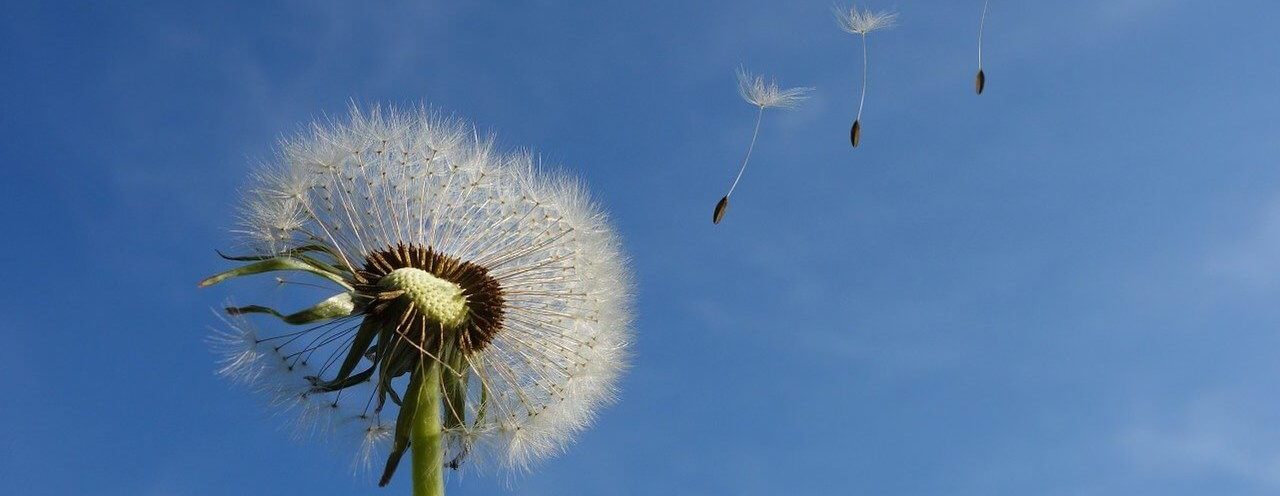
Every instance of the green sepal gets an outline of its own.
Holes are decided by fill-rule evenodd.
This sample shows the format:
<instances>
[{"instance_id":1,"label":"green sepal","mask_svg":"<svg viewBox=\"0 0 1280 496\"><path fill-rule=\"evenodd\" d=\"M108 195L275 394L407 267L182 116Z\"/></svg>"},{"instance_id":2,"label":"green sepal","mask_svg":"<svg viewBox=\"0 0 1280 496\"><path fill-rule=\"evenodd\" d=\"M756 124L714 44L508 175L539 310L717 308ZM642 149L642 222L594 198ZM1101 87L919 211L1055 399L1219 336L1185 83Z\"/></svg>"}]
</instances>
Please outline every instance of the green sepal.
<instances>
[{"instance_id":1,"label":"green sepal","mask_svg":"<svg viewBox=\"0 0 1280 496\"><path fill-rule=\"evenodd\" d=\"M378 327L372 319L366 319L361 325L354 338L349 350L334 379L323 384L327 385L346 380L358 364L378 332ZM375 365L370 368L364 379L368 378L376 367L376 360Z\"/></svg>"},{"instance_id":2,"label":"green sepal","mask_svg":"<svg viewBox=\"0 0 1280 496\"><path fill-rule=\"evenodd\" d=\"M406 392L406 400L401 405L396 424L396 428L393 437L393 442L384 471L378 486L384 486L389 483L404 453L409 445L417 404L417 399L424 374L412 374Z\"/></svg>"},{"instance_id":3,"label":"green sepal","mask_svg":"<svg viewBox=\"0 0 1280 496\"><path fill-rule=\"evenodd\" d=\"M464 355L461 350L451 347L452 351L446 354L445 365L440 370L443 393L443 406L441 410L444 431L460 431L466 427L466 398L468 390L468 381L470 373ZM453 457L444 466L457 470L466 457L469 449L463 442Z\"/></svg>"},{"instance_id":4,"label":"green sepal","mask_svg":"<svg viewBox=\"0 0 1280 496\"><path fill-rule=\"evenodd\" d=\"M310 256L298 254L292 257L311 264L319 269L333 272L337 274L348 274L352 272L344 266L322 261Z\"/></svg>"},{"instance_id":5,"label":"green sepal","mask_svg":"<svg viewBox=\"0 0 1280 496\"><path fill-rule=\"evenodd\" d=\"M313 392L329 392L336 391L360 384L368 380L374 373L376 366L371 366L367 369L354 375L345 376L331 381L323 381L316 377L308 377L313 383L311 390Z\"/></svg>"},{"instance_id":6,"label":"green sepal","mask_svg":"<svg viewBox=\"0 0 1280 496\"><path fill-rule=\"evenodd\" d=\"M375 411L380 412L383 408L386 402L388 395L395 395L394 391L391 387L391 377L386 369L388 365L390 352L389 348L390 342L390 336L393 331L389 325L382 325L378 327L378 340L375 353L374 362L378 364L379 368L376 391L378 396Z\"/></svg>"},{"instance_id":7,"label":"green sepal","mask_svg":"<svg viewBox=\"0 0 1280 496\"><path fill-rule=\"evenodd\" d=\"M323 270L329 270L341 273L352 273L351 269L336 262L344 259L339 254L325 245L313 244L287 250L276 255L250 255L236 256L224 254L220 250L215 250L221 258L234 261L261 261L284 257L290 257L305 261ZM312 252L320 252L332 258L334 262L326 262L304 254Z\"/></svg>"},{"instance_id":8,"label":"green sepal","mask_svg":"<svg viewBox=\"0 0 1280 496\"><path fill-rule=\"evenodd\" d=\"M444 426L446 430L465 426L467 385L469 373L465 366L464 356L460 350L455 350L446 357L447 365L441 372L445 406L443 410L444 418Z\"/></svg>"},{"instance_id":9,"label":"green sepal","mask_svg":"<svg viewBox=\"0 0 1280 496\"><path fill-rule=\"evenodd\" d=\"M377 410L380 411L388 397L397 405L403 405L403 401L392 386L392 380L410 369L418 361L410 359L418 355L412 354L401 348L393 340L393 336L397 336L392 326L384 325L380 331L379 385L378 390L379 394Z\"/></svg>"},{"instance_id":10,"label":"green sepal","mask_svg":"<svg viewBox=\"0 0 1280 496\"><path fill-rule=\"evenodd\" d=\"M311 307L289 315L285 315L278 311L269 307L254 305L239 307L229 307L225 310L230 314L261 313L272 315L287 323L297 325L349 316L357 310L354 302L352 293L341 293L320 302Z\"/></svg>"},{"instance_id":11,"label":"green sepal","mask_svg":"<svg viewBox=\"0 0 1280 496\"><path fill-rule=\"evenodd\" d=\"M486 414L489 400L489 391L486 384L481 380L480 387L480 391L481 395L475 418L473 421L473 427L479 427Z\"/></svg>"},{"instance_id":12,"label":"green sepal","mask_svg":"<svg viewBox=\"0 0 1280 496\"><path fill-rule=\"evenodd\" d=\"M293 270L307 272L329 279L350 290L354 289L344 280L341 275L333 270L332 266L294 257L276 257L229 270L204 279L199 283L199 287L207 287L221 282L229 278L275 271Z\"/></svg>"},{"instance_id":13,"label":"green sepal","mask_svg":"<svg viewBox=\"0 0 1280 496\"><path fill-rule=\"evenodd\" d=\"M312 252L321 252L330 255L336 259L341 258L332 250L326 246L318 244L311 244L303 246L283 251L283 252L271 255L252 255L236 256L224 254L219 250L215 250L219 256L227 260L240 261L260 261L283 256L292 256Z\"/></svg>"},{"instance_id":14,"label":"green sepal","mask_svg":"<svg viewBox=\"0 0 1280 496\"><path fill-rule=\"evenodd\" d=\"M410 372L415 362L411 357L415 356L400 349L384 369L387 391L392 401L398 405L402 405L402 399L392 386L391 381L395 378Z\"/></svg>"}]
</instances>

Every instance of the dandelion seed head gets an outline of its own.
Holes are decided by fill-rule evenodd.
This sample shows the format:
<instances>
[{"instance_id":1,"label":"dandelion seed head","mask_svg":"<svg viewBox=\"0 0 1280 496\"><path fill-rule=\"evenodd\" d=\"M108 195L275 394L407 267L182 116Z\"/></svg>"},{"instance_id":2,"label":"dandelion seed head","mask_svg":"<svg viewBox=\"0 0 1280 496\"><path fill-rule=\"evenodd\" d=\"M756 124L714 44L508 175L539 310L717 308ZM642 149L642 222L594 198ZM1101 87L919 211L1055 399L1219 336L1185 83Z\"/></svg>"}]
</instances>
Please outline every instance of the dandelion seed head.
<instances>
[{"instance_id":1,"label":"dandelion seed head","mask_svg":"<svg viewBox=\"0 0 1280 496\"><path fill-rule=\"evenodd\" d=\"M631 281L627 260L606 216L574 177L543 167L530 152L504 153L467 123L428 111L353 110L346 119L323 122L282 143L280 161L255 174L242 202L238 234L253 253L235 260L279 265L263 270L300 270L330 281L341 298L292 314L262 307L240 307L224 318L225 329L208 338L219 358L219 373L263 395L273 410L292 417L296 435L307 437L354 436L356 467L369 467L395 435L396 418L410 372L423 363L437 364L462 401L443 400L445 461L521 469L564 449L616 395L617 378L626 367L631 321ZM755 93L762 106L789 106L801 95L771 85ZM251 313L275 315L285 323L259 329L251 322Z\"/></svg>"},{"instance_id":2,"label":"dandelion seed head","mask_svg":"<svg viewBox=\"0 0 1280 496\"><path fill-rule=\"evenodd\" d=\"M898 13L890 11L881 11L861 10L855 5L847 8L837 5L832 8L838 26L843 30L851 34L866 35L874 31L890 29L896 26Z\"/></svg>"},{"instance_id":3,"label":"dandelion seed head","mask_svg":"<svg viewBox=\"0 0 1280 496\"><path fill-rule=\"evenodd\" d=\"M746 102L761 108L776 108L789 109L794 108L801 102L808 98L808 94L814 88L800 87L782 89L771 79L766 81L764 77L759 75L753 75L744 68L740 67L737 71L737 78L739 93Z\"/></svg>"}]
</instances>

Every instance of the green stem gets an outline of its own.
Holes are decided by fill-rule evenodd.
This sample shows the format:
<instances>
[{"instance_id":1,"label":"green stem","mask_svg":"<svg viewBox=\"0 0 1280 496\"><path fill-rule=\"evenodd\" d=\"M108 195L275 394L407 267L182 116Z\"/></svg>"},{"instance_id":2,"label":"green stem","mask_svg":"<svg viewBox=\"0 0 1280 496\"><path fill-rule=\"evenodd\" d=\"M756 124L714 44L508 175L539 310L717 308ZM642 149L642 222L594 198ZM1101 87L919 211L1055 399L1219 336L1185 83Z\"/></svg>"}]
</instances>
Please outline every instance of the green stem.
<instances>
[{"instance_id":1,"label":"green stem","mask_svg":"<svg viewBox=\"0 0 1280 496\"><path fill-rule=\"evenodd\" d=\"M444 496L440 393L441 389L440 372L440 365L434 360L424 357L424 368L419 368L417 373L422 374L422 379L419 383L416 398L416 407L411 434L413 492L414 496Z\"/></svg>"}]
</instances>

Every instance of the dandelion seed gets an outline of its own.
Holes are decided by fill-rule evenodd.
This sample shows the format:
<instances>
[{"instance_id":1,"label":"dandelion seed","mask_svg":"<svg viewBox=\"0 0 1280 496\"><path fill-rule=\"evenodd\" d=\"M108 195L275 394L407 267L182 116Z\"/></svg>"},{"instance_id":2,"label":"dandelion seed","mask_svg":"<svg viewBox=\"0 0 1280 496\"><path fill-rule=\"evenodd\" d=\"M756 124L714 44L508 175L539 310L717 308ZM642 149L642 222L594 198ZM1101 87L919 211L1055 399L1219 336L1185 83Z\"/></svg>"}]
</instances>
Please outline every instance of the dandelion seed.
<instances>
[{"instance_id":1,"label":"dandelion seed","mask_svg":"<svg viewBox=\"0 0 1280 496\"><path fill-rule=\"evenodd\" d=\"M599 406L612 401L617 377L625 367L630 323L629 272L607 218L572 178L538 170L530 154L501 154L462 123L430 113L352 109L349 122L324 123L284 144L281 163L256 177L244 204L241 230L252 254L226 257L243 265L201 281L204 287L238 276L280 271L310 274L337 293L309 308L289 313L262 306L228 306L224 321L229 330L216 333L209 340L221 358L219 373L265 395L273 407L298 414L296 431L303 435L352 433L356 466L367 466L376 455L386 460L379 485L389 483L403 455L411 450L414 494L443 494L443 469L461 467L463 459L517 469L564 449L575 434L589 426ZM264 334L249 320L274 316L292 327Z\"/></svg>"},{"instance_id":2,"label":"dandelion seed","mask_svg":"<svg viewBox=\"0 0 1280 496\"><path fill-rule=\"evenodd\" d=\"M792 109L807 98L812 88L800 87L782 89L773 80L767 81L761 76L751 74L744 68L740 67L737 72L739 94L748 103L757 107L757 114L751 140L740 168L727 193L717 204L713 213L713 223L718 225L727 211L729 199L739 182L748 163L758 136L764 110L769 108Z\"/></svg>"},{"instance_id":3,"label":"dandelion seed","mask_svg":"<svg viewBox=\"0 0 1280 496\"><path fill-rule=\"evenodd\" d=\"M975 89L977 94L981 95L984 90L986 80L982 62L982 43L989 0L984 0L982 14L980 20L980 26L978 36L978 71L975 78Z\"/></svg>"},{"instance_id":4,"label":"dandelion seed","mask_svg":"<svg viewBox=\"0 0 1280 496\"><path fill-rule=\"evenodd\" d=\"M890 29L896 25L898 14L893 12L875 12L868 10L860 10L856 5L846 9L838 6L833 7L833 13L840 28L846 32L860 36L862 44L863 76L857 113L850 131L850 139L852 146L856 148L860 144L861 126L860 121L864 106L869 77L868 34L878 30Z\"/></svg>"},{"instance_id":5,"label":"dandelion seed","mask_svg":"<svg viewBox=\"0 0 1280 496\"><path fill-rule=\"evenodd\" d=\"M718 224L723 218L729 206L729 197L725 195L717 204L713 212L713 223Z\"/></svg>"}]
</instances>

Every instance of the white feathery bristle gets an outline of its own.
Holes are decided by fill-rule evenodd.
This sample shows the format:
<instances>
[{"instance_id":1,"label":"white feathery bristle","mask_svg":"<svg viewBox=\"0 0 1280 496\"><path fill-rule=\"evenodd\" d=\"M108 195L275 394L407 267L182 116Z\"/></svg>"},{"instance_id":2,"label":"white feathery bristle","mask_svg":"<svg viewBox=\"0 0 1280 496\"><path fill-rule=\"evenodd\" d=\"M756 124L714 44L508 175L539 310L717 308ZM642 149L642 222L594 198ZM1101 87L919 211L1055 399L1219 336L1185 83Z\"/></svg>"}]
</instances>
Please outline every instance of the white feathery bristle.
<instances>
[{"instance_id":1,"label":"white feathery bristle","mask_svg":"<svg viewBox=\"0 0 1280 496\"><path fill-rule=\"evenodd\" d=\"M359 446L356 451L356 455L353 459L352 464L353 471L360 475L371 473L375 465L382 462L378 459L385 456L394 435L394 424L390 424L374 416L366 416L355 424L360 430Z\"/></svg>"},{"instance_id":2,"label":"white feathery bristle","mask_svg":"<svg viewBox=\"0 0 1280 496\"><path fill-rule=\"evenodd\" d=\"M897 25L898 13L890 11L881 11L861 10L856 5L846 8L834 5L832 10L838 25L841 29L851 34L866 35L873 31L889 29Z\"/></svg>"},{"instance_id":3,"label":"white feathery bristle","mask_svg":"<svg viewBox=\"0 0 1280 496\"><path fill-rule=\"evenodd\" d=\"M225 323L226 329L215 328L207 340L211 348L219 357L217 373L238 383L253 384L260 380L267 371L267 355L259 348L256 329L240 315L224 315L220 312L213 312Z\"/></svg>"},{"instance_id":4,"label":"white feathery bristle","mask_svg":"<svg viewBox=\"0 0 1280 496\"><path fill-rule=\"evenodd\" d=\"M762 108L776 108L789 109L794 108L801 102L807 99L807 94L814 88L800 87L781 89L773 79L766 81L762 76L750 74L745 68L741 67L737 70L737 77L739 93L744 100L753 105Z\"/></svg>"}]
</instances>

